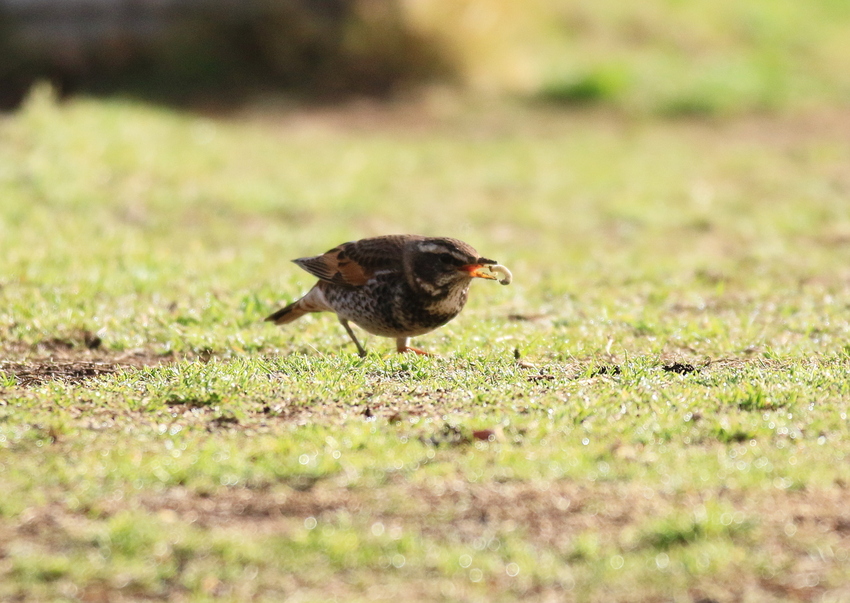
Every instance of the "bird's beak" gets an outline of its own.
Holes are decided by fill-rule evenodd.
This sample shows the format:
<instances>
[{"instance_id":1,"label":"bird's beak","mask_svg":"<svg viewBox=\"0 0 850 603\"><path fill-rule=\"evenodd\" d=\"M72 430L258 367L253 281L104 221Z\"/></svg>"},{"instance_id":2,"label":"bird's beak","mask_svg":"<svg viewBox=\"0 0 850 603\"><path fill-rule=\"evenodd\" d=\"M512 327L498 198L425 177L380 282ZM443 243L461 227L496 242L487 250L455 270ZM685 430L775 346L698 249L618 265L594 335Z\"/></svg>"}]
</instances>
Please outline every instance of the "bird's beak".
<instances>
[{"instance_id":1,"label":"bird's beak","mask_svg":"<svg viewBox=\"0 0 850 603\"><path fill-rule=\"evenodd\" d=\"M459 267L458 270L467 274L471 277L484 278L484 279L497 280L497 277L489 273L483 272L483 268L488 265L494 265L498 262L485 258L478 258L475 263L462 266Z\"/></svg>"}]
</instances>

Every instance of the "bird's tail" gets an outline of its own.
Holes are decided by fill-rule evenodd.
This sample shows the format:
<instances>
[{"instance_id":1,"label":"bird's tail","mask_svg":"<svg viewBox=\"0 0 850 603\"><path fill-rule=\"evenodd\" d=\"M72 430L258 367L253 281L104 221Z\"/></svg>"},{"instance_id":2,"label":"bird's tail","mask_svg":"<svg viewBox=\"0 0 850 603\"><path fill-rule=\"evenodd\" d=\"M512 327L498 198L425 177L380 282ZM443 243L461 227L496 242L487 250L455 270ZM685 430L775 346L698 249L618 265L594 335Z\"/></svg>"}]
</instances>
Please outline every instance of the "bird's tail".
<instances>
[{"instance_id":1,"label":"bird's tail","mask_svg":"<svg viewBox=\"0 0 850 603\"><path fill-rule=\"evenodd\" d=\"M318 285L312 288L306 295L301 298L268 316L265 320L278 325L286 324L292 322L307 313L326 311L332 311L326 300L324 295Z\"/></svg>"},{"instance_id":2,"label":"bird's tail","mask_svg":"<svg viewBox=\"0 0 850 603\"><path fill-rule=\"evenodd\" d=\"M303 316L307 311L301 307L301 300L299 299L265 318L265 321L269 321L279 325L291 322Z\"/></svg>"}]
</instances>

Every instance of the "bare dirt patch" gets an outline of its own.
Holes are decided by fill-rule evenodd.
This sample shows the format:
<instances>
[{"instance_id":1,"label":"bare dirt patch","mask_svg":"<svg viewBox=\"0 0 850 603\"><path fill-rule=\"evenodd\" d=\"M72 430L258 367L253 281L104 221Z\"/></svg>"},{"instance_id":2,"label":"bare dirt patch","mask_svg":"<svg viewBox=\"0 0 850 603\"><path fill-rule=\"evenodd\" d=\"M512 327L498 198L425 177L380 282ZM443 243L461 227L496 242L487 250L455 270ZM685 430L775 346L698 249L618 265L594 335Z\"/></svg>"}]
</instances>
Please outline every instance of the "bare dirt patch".
<instances>
[{"instance_id":1,"label":"bare dirt patch","mask_svg":"<svg viewBox=\"0 0 850 603\"><path fill-rule=\"evenodd\" d=\"M34 387L52 381L58 381L66 383L80 383L88 379L115 373L123 370L157 365L174 361L173 357L160 355L146 350L136 350L118 353L95 351L98 346L79 349L64 343L48 343L40 343L31 351L32 357L20 357L14 360L0 360L0 374L12 376L17 387Z\"/></svg>"},{"instance_id":2,"label":"bare dirt patch","mask_svg":"<svg viewBox=\"0 0 850 603\"><path fill-rule=\"evenodd\" d=\"M60 381L72 383L81 382L88 378L114 373L118 369L118 365L98 362L56 362L46 361L25 364L11 363L0 363L0 369L5 373L13 375L18 385L24 387L36 386L48 381Z\"/></svg>"}]
</instances>

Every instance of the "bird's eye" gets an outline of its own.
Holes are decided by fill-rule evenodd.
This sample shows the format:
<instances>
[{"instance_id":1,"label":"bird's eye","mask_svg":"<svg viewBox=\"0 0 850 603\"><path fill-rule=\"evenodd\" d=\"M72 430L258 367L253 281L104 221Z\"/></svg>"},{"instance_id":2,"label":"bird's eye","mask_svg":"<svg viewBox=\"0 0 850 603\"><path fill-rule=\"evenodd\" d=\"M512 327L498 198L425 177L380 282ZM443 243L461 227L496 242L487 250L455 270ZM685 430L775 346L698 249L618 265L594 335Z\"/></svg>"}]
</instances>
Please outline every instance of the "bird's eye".
<instances>
[{"instance_id":1,"label":"bird's eye","mask_svg":"<svg viewBox=\"0 0 850 603\"><path fill-rule=\"evenodd\" d=\"M458 260L451 254L447 253L443 253L438 255L439 260L446 264L459 264Z\"/></svg>"}]
</instances>

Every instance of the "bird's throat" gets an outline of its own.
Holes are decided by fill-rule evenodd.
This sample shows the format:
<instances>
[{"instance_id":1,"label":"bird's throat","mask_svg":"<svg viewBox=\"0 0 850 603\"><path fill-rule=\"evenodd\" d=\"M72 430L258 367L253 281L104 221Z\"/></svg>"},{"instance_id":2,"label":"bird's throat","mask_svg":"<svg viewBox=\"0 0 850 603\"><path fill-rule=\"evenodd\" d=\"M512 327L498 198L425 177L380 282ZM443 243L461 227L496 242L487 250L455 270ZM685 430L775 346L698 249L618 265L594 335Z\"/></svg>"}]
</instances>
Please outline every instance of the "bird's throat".
<instances>
[{"instance_id":1,"label":"bird's throat","mask_svg":"<svg viewBox=\"0 0 850 603\"><path fill-rule=\"evenodd\" d=\"M469 286L469 282L464 283L456 283L442 288L439 295L434 295L425 305L428 312L437 315L455 315L462 310L467 300Z\"/></svg>"}]
</instances>

